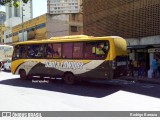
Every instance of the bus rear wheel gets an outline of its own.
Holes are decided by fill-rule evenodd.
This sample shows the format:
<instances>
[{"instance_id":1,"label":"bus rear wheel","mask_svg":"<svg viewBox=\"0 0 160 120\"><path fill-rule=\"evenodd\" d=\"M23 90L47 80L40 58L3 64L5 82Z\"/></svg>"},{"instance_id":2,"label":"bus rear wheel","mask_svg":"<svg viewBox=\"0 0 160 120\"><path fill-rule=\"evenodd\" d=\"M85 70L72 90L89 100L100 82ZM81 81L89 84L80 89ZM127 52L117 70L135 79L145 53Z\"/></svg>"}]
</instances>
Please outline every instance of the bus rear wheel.
<instances>
[{"instance_id":1,"label":"bus rear wheel","mask_svg":"<svg viewBox=\"0 0 160 120\"><path fill-rule=\"evenodd\" d=\"M19 75L20 73L20 79L23 80L27 80L27 75L25 71L26 70L20 70Z\"/></svg>"},{"instance_id":2,"label":"bus rear wheel","mask_svg":"<svg viewBox=\"0 0 160 120\"><path fill-rule=\"evenodd\" d=\"M75 76L71 73L65 73L63 77L63 79L65 82L65 83L70 85L75 84Z\"/></svg>"}]
</instances>

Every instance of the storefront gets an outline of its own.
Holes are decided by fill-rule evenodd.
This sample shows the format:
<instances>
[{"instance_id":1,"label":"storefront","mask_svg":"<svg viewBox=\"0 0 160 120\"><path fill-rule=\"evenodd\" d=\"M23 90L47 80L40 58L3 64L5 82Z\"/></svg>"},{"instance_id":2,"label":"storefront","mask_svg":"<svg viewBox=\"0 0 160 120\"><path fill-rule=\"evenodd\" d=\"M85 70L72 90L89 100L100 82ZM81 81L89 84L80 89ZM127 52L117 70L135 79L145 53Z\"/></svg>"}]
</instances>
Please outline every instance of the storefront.
<instances>
[{"instance_id":1,"label":"storefront","mask_svg":"<svg viewBox=\"0 0 160 120\"><path fill-rule=\"evenodd\" d=\"M154 58L155 55L158 62L158 66L160 67L160 48L151 48L149 49L148 50L150 63L150 67L151 66L153 58Z\"/></svg>"},{"instance_id":2,"label":"storefront","mask_svg":"<svg viewBox=\"0 0 160 120\"><path fill-rule=\"evenodd\" d=\"M128 59L133 62L134 70L135 72L135 70L137 71L137 75L141 74L139 72L139 68L142 64L145 66L143 66L145 70L145 76L147 76L147 73L150 68L150 56L148 50L149 49L153 47L154 46L146 45L137 45L133 46L128 46L129 57Z\"/></svg>"},{"instance_id":3,"label":"storefront","mask_svg":"<svg viewBox=\"0 0 160 120\"><path fill-rule=\"evenodd\" d=\"M138 68L140 65L140 64L144 63L145 65L145 76L149 75L148 74L148 71L152 69L151 67L153 58L155 55L157 60L158 60L158 65L160 69L160 45L156 44L158 45L142 45L128 46L129 58L130 61L133 61L134 67L135 68L136 66L138 70Z\"/></svg>"}]
</instances>

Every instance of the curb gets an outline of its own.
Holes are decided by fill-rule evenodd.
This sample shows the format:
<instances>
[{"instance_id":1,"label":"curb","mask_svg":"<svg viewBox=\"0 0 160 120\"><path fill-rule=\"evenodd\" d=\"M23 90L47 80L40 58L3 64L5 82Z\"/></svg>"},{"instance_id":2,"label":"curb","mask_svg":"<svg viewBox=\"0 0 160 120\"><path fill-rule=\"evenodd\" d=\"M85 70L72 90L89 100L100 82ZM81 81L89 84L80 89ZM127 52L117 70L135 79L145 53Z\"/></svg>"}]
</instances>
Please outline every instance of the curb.
<instances>
[{"instance_id":1,"label":"curb","mask_svg":"<svg viewBox=\"0 0 160 120\"><path fill-rule=\"evenodd\" d=\"M138 82L148 83L155 84L160 84L160 81L158 81L152 80L154 81L150 80L138 80Z\"/></svg>"},{"instance_id":2,"label":"curb","mask_svg":"<svg viewBox=\"0 0 160 120\"><path fill-rule=\"evenodd\" d=\"M120 79L124 79L128 81L133 81L143 83L147 83L156 84L160 84L160 80L149 79L151 80L146 79L134 78L127 77L123 77Z\"/></svg>"}]
</instances>

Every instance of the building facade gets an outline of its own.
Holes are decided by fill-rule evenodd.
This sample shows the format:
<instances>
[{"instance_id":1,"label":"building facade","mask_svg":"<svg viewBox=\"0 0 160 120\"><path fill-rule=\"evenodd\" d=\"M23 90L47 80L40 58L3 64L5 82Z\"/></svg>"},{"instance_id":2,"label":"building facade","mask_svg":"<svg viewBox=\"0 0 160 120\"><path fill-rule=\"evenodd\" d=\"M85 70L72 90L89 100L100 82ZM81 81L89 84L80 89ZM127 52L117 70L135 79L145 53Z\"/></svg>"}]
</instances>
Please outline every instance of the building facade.
<instances>
[{"instance_id":1,"label":"building facade","mask_svg":"<svg viewBox=\"0 0 160 120\"><path fill-rule=\"evenodd\" d=\"M4 44L4 32L7 28L4 24L0 24L0 44Z\"/></svg>"},{"instance_id":2,"label":"building facade","mask_svg":"<svg viewBox=\"0 0 160 120\"><path fill-rule=\"evenodd\" d=\"M8 43L12 43L12 28L7 28L4 33L4 44Z\"/></svg>"},{"instance_id":3,"label":"building facade","mask_svg":"<svg viewBox=\"0 0 160 120\"><path fill-rule=\"evenodd\" d=\"M23 20L24 22L33 18L33 13L32 4L32 0L29 0L27 4L24 4L22 0L18 0L16 1L20 2L20 6L18 7L17 8L8 4L7 6L6 4L6 23L5 21L6 26L11 27L12 27L18 24L22 23L22 13L23 15Z\"/></svg>"},{"instance_id":4,"label":"building facade","mask_svg":"<svg viewBox=\"0 0 160 120\"><path fill-rule=\"evenodd\" d=\"M4 25L6 18L6 13L2 11L0 11L0 24L3 25Z\"/></svg>"},{"instance_id":5,"label":"building facade","mask_svg":"<svg viewBox=\"0 0 160 120\"><path fill-rule=\"evenodd\" d=\"M69 35L80 35L84 34L83 31L83 15L80 13L76 14L70 14L69 17Z\"/></svg>"},{"instance_id":6,"label":"building facade","mask_svg":"<svg viewBox=\"0 0 160 120\"><path fill-rule=\"evenodd\" d=\"M3 44L4 42L4 32L6 29L5 24L4 26L5 19L6 21L6 16L5 12L1 11L0 12L0 44Z\"/></svg>"},{"instance_id":7,"label":"building facade","mask_svg":"<svg viewBox=\"0 0 160 120\"><path fill-rule=\"evenodd\" d=\"M84 34L96 36L120 36L126 39L129 46L130 55L130 59L139 62L145 62L147 70L152 68L151 67L151 62L153 58L154 55L156 55L158 59L158 60L160 64L160 9L160 0L97 0L93 2L92 0L83 0L83 7L84 29Z\"/></svg>"},{"instance_id":8,"label":"building facade","mask_svg":"<svg viewBox=\"0 0 160 120\"><path fill-rule=\"evenodd\" d=\"M7 28L4 32L4 43L10 43L14 42L13 39L13 34L11 33L13 33L12 29L13 31L13 27L19 24L21 24L21 25L23 28L22 23L29 20L33 18L32 0L30 0L26 3L28 4L23 3L23 1L21 0L17 0L20 4L20 6L18 7L14 7L12 4L12 6L8 4L5 6L6 10L6 19L5 24Z\"/></svg>"},{"instance_id":9,"label":"building facade","mask_svg":"<svg viewBox=\"0 0 160 120\"><path fill-rule=\"evenodd\" d=\"M142 37L160 35L160 6L160 1L158 0L97 0L93 2L91 1L93 0L85 0L83 1L84 21L84 31L86 34L98 36L107 35L116 35L121 36L125 38L138 38Z\"/></svg>"},{"instance_id":10,"label":"building facade","mask_svg":"<svg viewBox=\"0 0 160 120\"><path fill-rule=\"evenodd\" d=\"M67 14L57 15L45 14L35 18L25 22L24 21L23 28L22 30L22 24L19 24L13 27L12 30L6 32L9 34L5 34L5 43L10 44L21 41L32 40L37 40L46 39L57 36L62 36L75 35L79 35L83 34L83 21L82 14L79 13L75 14Z\"/></svg>"},{"instance_id":11,"label":"building facade","mask_svg":"<svg viewBox=\"0 0 160 120\"><path fill-rule=\"evenodd\" d=\"M82 0L47 0L47 10L49 14L60 14L75 13L79 13L80 11L80 5L82 4Z\"/></svg>"}]
</instances>

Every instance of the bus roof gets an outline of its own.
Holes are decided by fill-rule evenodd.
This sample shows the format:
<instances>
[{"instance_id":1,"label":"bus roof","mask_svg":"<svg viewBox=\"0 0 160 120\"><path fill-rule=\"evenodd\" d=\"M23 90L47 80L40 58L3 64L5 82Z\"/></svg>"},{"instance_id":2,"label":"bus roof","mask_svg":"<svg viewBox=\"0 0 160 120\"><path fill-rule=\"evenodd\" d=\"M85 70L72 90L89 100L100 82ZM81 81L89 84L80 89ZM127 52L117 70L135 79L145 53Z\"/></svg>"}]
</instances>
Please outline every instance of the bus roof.
<instances>
[{"instance_id":1,"label":"bus roof","mask_svg":"<svg viewBox=\"0 0 160 120\"><path fill-rule=\"evenodd\" d=\"M59 39L69 39L82 38L88 38L92 36L82 35L72 35L70 36L65 36L53 37L49 38L52 40Z\"/></svg>"},{"instance_id":2,"label":"bus roof","mask_svg":"<svg viewBox=\"0 0 160 120\"><path fill-rule=\"evenodd\" d=\"M33 44L44 43L59 42L71 42L75 41L76 42L77 41L81 41L96 40L107 40L116 38L120 38L122 37L114 36L110 36L96 37L84 35L71 35L73 36L68 36L54 37L49 38L51 39L36 40L32 40L28 41L20 42L15 43L14 45L25 44ZM76 38L76 41L75 40Z\"/></svg>"}]
</instances>

